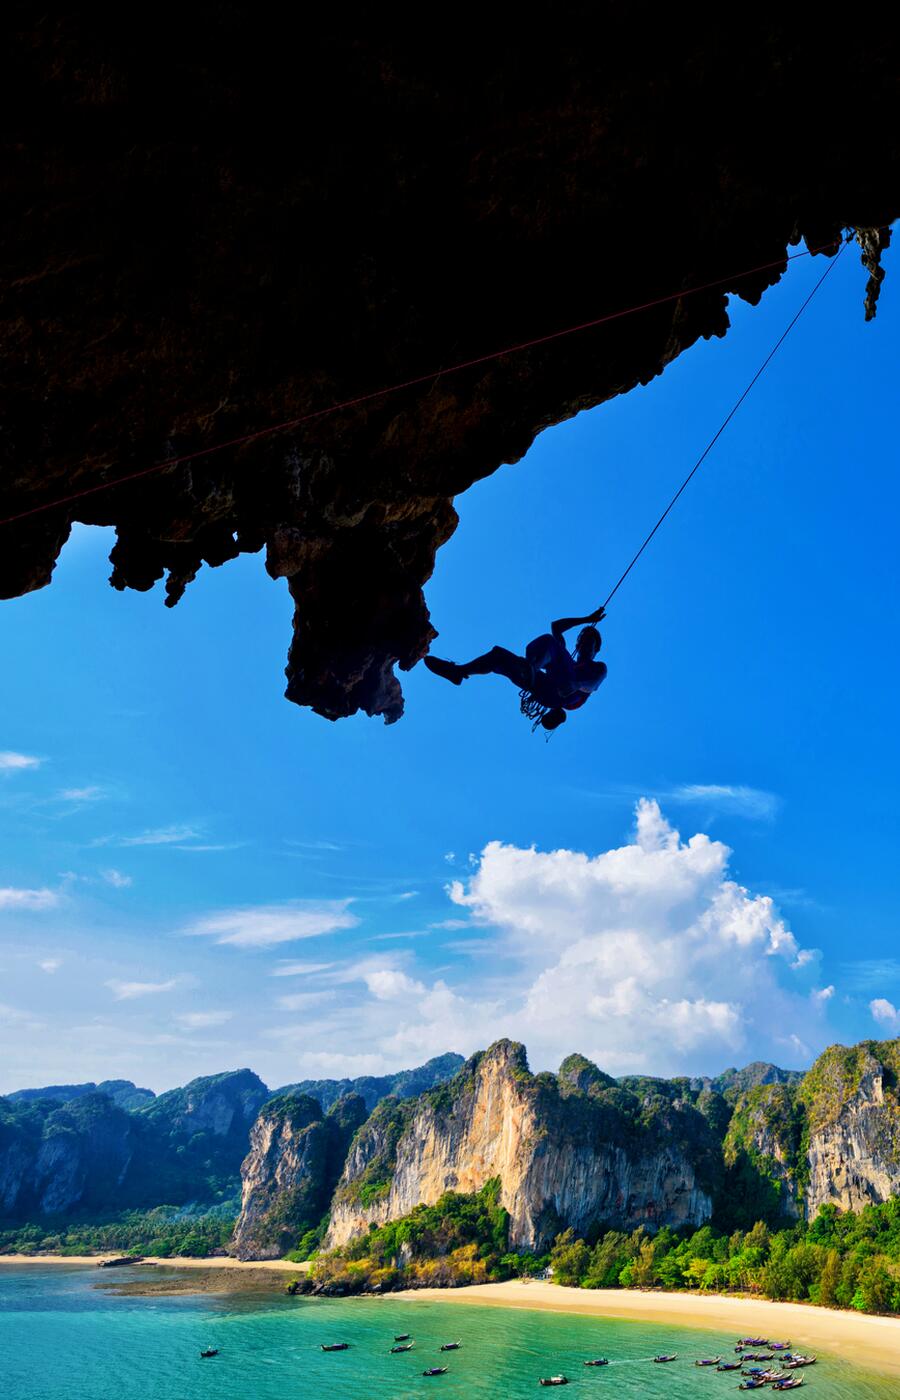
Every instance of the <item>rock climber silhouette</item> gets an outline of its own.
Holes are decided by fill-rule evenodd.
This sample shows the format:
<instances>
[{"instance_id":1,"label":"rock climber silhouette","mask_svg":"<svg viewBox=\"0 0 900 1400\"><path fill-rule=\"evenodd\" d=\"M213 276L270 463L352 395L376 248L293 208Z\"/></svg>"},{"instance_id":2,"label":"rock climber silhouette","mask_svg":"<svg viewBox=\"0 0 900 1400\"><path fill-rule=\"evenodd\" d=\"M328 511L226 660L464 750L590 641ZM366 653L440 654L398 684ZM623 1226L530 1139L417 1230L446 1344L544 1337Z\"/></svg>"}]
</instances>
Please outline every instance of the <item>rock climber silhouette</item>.
<instances>
[{"instance_id":1,"label":"rock climber silhouette","mask_svg":"<svg viewBox=\"0 0 900 1400\"><path fill-rule=\"evenodd\" d=\"M519 688L522 712L547 731L552 731L566 721L567 712L581 707L606 678L607 668L604 662L595 659L602 644L601 635L594 624L602 620L606 609L602 606L587 616L558 619L552 623L550 632L538 636L527 645L523 657L499 645L484 654L462 665L431 656L424 657L424 664L434 674L457 685L473 675L500 675L511 681ZM579 624L583 627L577 638L573 654L566 645L563 634Z\"/></svg>"}]
</instances>

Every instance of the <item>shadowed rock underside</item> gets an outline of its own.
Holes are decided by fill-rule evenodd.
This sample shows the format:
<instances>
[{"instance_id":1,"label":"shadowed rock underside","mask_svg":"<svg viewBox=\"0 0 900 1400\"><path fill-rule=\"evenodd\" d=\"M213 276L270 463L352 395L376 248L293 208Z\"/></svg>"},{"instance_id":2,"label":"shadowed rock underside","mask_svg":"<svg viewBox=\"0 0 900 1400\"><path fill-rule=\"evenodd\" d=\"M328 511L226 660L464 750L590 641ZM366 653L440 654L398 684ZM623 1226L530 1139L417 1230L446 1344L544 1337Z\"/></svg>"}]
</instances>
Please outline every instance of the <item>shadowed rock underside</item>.
<instances>
[{"instance_id":1,"label":"shadowed rock underside","mask_svg":"<svg viewBox=\"0 0 900 1400\"><path fill-rule=\"evenodd\" d=\"M410 669L436 636L422 591L455 524L454 497L501 465L519 460L540 430L650 379L699 338L725 334L728 290L755 301L783 270L786 248L800 239L832 251L844 227L881 228L898 213L900 161L895 118L900 68L890 33L866 24L813 36L807 15L750 25L737 13L692 27L678 11L653 17L568 3L554 10L552 34L457 11L439 41L371 12L329 26L321 11L262 23L258 11L241 0L142 12L9 4L0 20L6 69L2 301L4 429L0 443L0 519L38 510L1 527L0 596L11 598L47 584L73 521L116 526L112 586L147 590L165 576L166 602L175 603L200 567L264 549L267 572L287 581L296 606L286 694L332 720L360 710L395 721L404 704L394 668ZM427 373L427 382L117 486L132 473ZM441 377L446 367L719 278L721 287ZM864 253L876 293L878 235L867 234ZM775 267L741 279L733 274L773 261Z\"/></svg>"}]
</instances>

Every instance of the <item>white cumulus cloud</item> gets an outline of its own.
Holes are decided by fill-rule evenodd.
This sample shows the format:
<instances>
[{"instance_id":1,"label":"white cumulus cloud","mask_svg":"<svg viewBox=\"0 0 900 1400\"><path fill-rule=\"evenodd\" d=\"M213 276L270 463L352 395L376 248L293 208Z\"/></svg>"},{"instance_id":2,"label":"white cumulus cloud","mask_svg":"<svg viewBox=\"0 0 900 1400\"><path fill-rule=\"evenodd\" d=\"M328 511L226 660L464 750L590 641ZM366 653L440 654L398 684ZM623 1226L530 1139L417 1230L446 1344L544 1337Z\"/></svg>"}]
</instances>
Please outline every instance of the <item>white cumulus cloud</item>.
<instances>
[{"instance_id":1,"label":"white cumulus cloud","mask_svg":"<svg viewBox=\"0 0 900 1400\"><path fill-rule=\"evenodd\" d=\"M815 977L819 956L802 946L770 896L749 890L730 876L730 848L700 832L683 839L652 799L638 802L634 832L624 844L596 853L487 843L467 877L454 879L447 890L468 928L478 931L479 957L460 966L434 966L434 947L412 943L408 952L335 963L322 978L339 992L325 1007L307 1006L303 1038L338 1046L337 1057L377 1064L378 1070L397 1069L450 1049L467 1054L505 1035L525 1042L533 1069L556 1068L563 1056L578 1050L612 1073L712 1073L743 1059L805 1060L828 1034L826 1016L834 991ZM300 1073L314 1074L313 1052L299 1049Z\"/></svg>"},{"instance_id":2,"label":"white cumulus cloud","mask_svg":"<svg viewBox=\"0 0 900 1400\"><path fill-rule=\"evenodd\" d=\"M243 947L263 948L322 935L357 926L359 919L349 912L349 899L316 903L295 903L250 907L227 910L209 915L190 926L186 931L190 935L212 937L217 943Z\"/></svg>"},{"instance_id":3,"label":"white cumulus cloud","mask_svg":"<svg viewBox=\"0 0 900 1400\"><path fill-rule=\"evenodd\" d=\"M654 801L643 799L637 804L634 840L595 856L572 850L544 852L490 842L475 873L467 882L453 882L450 896L478 922L493 926L535 975L511 1024L540 1061L552 1063L557 1055L577 1046L607 1068L663 1071L714 1063L716 1055L735 1055L751 1042L758 1053L771 1041L769 1026L784 1017L810 1018L809 1000L791 987L790 972L806 961L794 936L769 896L754 894L728 877L729 847L701 833L683 841Z\"/></svg>"},{"instance_id":4,"label":"white cumulus cloud","mask_svg":"<svg viewBox=\"0 0 900 1400\"><path fill-rule=\"evenodd\" d=\"M888 1000L884 998L875 998L869 1004L869 1009L876 1022L894 1034L900 1033L900 1011Z\"/></svg>"}]
</instances>

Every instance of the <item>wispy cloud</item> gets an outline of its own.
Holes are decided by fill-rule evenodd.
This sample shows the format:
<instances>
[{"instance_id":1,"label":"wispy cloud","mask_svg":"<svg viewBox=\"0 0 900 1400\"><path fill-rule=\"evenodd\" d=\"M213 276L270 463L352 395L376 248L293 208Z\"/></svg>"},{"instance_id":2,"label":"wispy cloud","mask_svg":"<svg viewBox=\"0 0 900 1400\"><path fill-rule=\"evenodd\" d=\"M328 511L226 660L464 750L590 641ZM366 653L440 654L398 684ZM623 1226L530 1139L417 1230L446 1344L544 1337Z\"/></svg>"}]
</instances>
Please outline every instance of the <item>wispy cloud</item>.
<instances>
[{"instance_id":1,"label":"wispy cloud","mask_svg":"<svg viewBox=\"0 0 900 1400\"><path fill-rule=\"evenodd\" d=\"M61 958L47 958L39 961L37 965L39 969L48 974L52 974L56 972L62 964Z\"/></svg>"},{"instance_id":2,"label":"wispy cloud","mask_svg":"<svg viewBox=\"0 0 900 1400\"><path fill-rule=\"evenodd\" d=\"M343 845L327 840L321 840L307 841L290 838L285 838L285 844L294 847L311 851L328 852L339 852L345 849Z\"/></svg>"},{"instance_id":3,"label":"wispy cloud","mask_svg":"<svg viewBox=\"0 0 900 1400\"><path fill-rule=\"evenodd\" d=\"M122 872L115 868L109 868L101 871L101 878L108 884L114 888L121 889L129 887L133 884L133 880L131 876Z\"/></svg>"},{"instance_id":4,"label":"wispy cloud","mask_svg":"<svg viewBox=\"0 0 900 1400\"><path fill-rule=\"evenodd\" d=\"M212 937L217 943L243 947L266 947L323 935L357 926L360 920L348 911L349 899L315 903L292 903L231 909L202 918L184 931L190 935Z\"/></svg>"},{"instance_id":5,"label":"wispy cloud","mask_svg":"<svg viewBox=\"0 0 900 1400\"><path fill-rule=\"evenodd\" d=\"M312 962L294 961L292 962L283 962L270 971L269 976L281 978L313 975L324 972L334 967L332 962Z\"/></svg>"},{"instance_id":6,"label":"wispy cloud","mask_svg":"<svg viewBox=\"0 0 900 1400\"><path fill-rule=\"evenodd\" d=\"M283 995L276 998L276 1003L279 1008L289 1011L299 1011L332 999L335 994L331 991L320 991L318 992L300 993Z\"/></svg>"},{"instance_id":7,"label":"wispy cloud","mask_svg":"<svg viewBox=\"0 0 900 1400\"><path fill-rule=\"evenodd\" d=\"M42 759L32 755L28 755L13 751L0 751L0 772L12 772L35 768L41 765Z\"/></svg>"},{"instance_id":8,"label":"wispy cloud","mask_svg":"<svg viewBox=\"0 0 900 1400\"><path fill-rule=\"evenodd\" d=\"M246 844L242 842L231 842L227 843L203 844L199 843L185 844L175 844L172 849L189 852L202 853L209 853L233 851L241 848Z\"/></svg>"},{"instance_id":9,"label":"wispy cloud","mask_svg":"<svg viewBox=\"0 0 900 1400\"><path fill-rule=\"evenodd\" d=\"M44 1029L44 1024L36 1019L32 1013L5 1003L0 1003L0 1025L11 1025L27 1031L36 1031Z\"/></svg>"},{"instance_id":10,"label":"wispy cloud","mask_svg":"<svg viewBox=\"0 0 900 1400\"><path fill-rule=\"evenodd\" d=\"M405 891L397 895L397 901L407 901L418 896L419 891L413 890Z\"/></svg>"},{"instance_id":11,"label":"wispy cloud","mask_svg":"<svg viewBox=\"0 0 900 1400\"><path fill-rule=\"evenodd\" d=\"M411 930L391 932L374 935L367 941L372 942L384 942L400 940L408 940L423 937L427 935L427 930L421 929Z\"/></svg>"},{"instance_id":12,"label":"wispy cloud","mask_svg":"<svg viewBox=\"0 0 900 1400\"><path fill-rule=\"evenodd\" d=\"M162 982L131 981L114 979L107 980L105 984L113 993L116 1000L131 1000L164 993L174 990L179 984L178 977Z\"/></svg>"},{"instance_id":13,"label":"wispy cloud","mask_svg":"<svg viewBox=\"0 0 900 1400\"><path fill-rule=\"evenodd\" d=\"M106 795L105 789L97 785L67 788L61 790L57 795L60 800L72 803L88 803L102 800Z\"/></svg>"},{"instance_id":14,"label":"wispy cloud","mask_svg":"<svg viewBox=\"0 0 900 1400\"><path fill-rule=\"evenodd\" d=\"M686 784L677 788L672 792L664 795L669 801L702 805L715 810L752 819L769 821L774 819L781 804L780 800L774 793L743 785L699 784Z\"/></svg>"},{"instance_id":15,"label":"wispy cloud","mask_svg":"<svg viewBox=\"0 0 900 1400\"><path fill-rule=\"evenodd\" d=\"M192 826L179 824L150 829L131 836L114 835L97 838L92 844L97 846L106 845L113 845L121 847L134 847L172 845L189 841L199 837L200 833Z\"/></svg>"},{"instance_id":16,"label":"wispy cloud","mask_svg":"<svg viewBox=\"0 0 900 1400\"><path fill-rule=\"evenodd\" d=\"M28 888L0 887L0 909L39 910L44 910L56 907L59 903L59 897L58 893L47 888L32 889Z\"/></svg>"},{"instance_id":17,"label":"wispy cloud","mask_svg":"<svg viewBox=\"0 0 900 1400\"><path fill-rule=\"evenodd\" d=\"M183 1028L189 1031L206 1029L216 1027L224 1024L233 1018L233 1012L225 1010L215 1011L191 1012L178 1015L173 1019Z\"/></svg>"},{"instance_id":18,"label":"wispy cloud","mask_svg":"<svg viewBox=\"0 0 900 1400\"><path fill-rule=\"evenodd\" d=\"M884 988L900 983L900 959L890 958L866 959L843 962L841 966L841 982L848 991L861 993L878 991Z\"/></svg>"}]
</instances>

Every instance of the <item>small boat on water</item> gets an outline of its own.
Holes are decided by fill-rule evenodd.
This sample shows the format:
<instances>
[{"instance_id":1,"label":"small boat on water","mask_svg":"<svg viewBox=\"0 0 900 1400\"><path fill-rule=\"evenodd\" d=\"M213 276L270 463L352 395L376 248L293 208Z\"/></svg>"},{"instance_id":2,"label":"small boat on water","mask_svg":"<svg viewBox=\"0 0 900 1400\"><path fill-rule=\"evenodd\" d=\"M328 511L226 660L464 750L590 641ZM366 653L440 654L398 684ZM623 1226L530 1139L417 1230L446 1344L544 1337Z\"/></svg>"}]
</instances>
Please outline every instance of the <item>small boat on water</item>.
<instances>
[{"instance_id":1,"label":"small boat on water","mask_svg":"<svg viewBox=\"0 0 900 1400\"><path fill-rule=\"evenodd\" d=\"M559 1375L546 1378L540 1378L539 1382L541 1386L559 1386L568 1384L568 1378L564 1375Z\"/></svg>"},{"instance_id":2,"label":"small boat on water","mask_svg":"<svg viewBox=\"0 0 900 1400\"><path fill-rule=\"evenodd\" d=\"M390 1349L391 1354L397 1354L411 1351L414 1346L414 1342L407 1342L409 1343L393 1344Z\"/></svg>"},{"instance_id":3,"label":"small boat on water","mask_svg":"<svg viewBox=\"0 0 900 1400\"><path fill-rule=\"evenodd\" d=\"M771 1350L780 1352L789 1351L791 1346L791 1341L784 1341L782 1342L769 1342L768 1345Z\"/></svg>"},{"instance_id":4,"label":"small boat on water","mask_svg":"<svg viewBox=\"0 0 900 1400\"><path fill-rule=\"evenodd\" d=\"M325 1344L321 1344L321 1349L325 1352L337 1352L346 1350L349 1348L349 1344L345 1342L337 1342L339 1343Z\"/></svg>"},{"instance_id":5,"label":"small boat on water","mask_svg":"<svg viewBox=\"0 0 900 1400\"><path fill-rule=\"evenodd\" d=\"M660 1364L673 1361L677 1358L677 1354L660 1354L652 1358L654 1363Z\"/></svg>"},{"instance_id":6,"label":"small boat on water","mask_svg":"<svg viewBox=\"0 0 900 1400\"><path fill-rule=\"evenodd\" d=\"M749 1390L754 1390L760 1388L765 1388L766 1382L759 1378L750 1378L740 1382L739 1389L744 1391Z\"/></svg>"},{"instance_id":7,"label":"small boat on water","mask_svg":"<svg viewBox=\"0 0 900 1400\"><path fill-rule=\"evenodd\" d=\"M441 1375L447 1373L448 1367L433 1367L425 1369L422 1374L426 1377Z\"/></svg>"},{"instance_id":8,"label":"small boat on water","mask_svg":"<svg viewBox=\"0 0 900 1400\"><path fill-rule=\"evenodd\" d=\"M394 1334L394 1342L404 1342L410 1340L410 1334L405 1333L403 1334Z\"/></svg>"},{"instance_id":9,"label":"small boat on water","mask_svg":"<svg viewBox=\"0 0 900 1400\"><path fill-rule=\"evenodd\" d=\"M816 1363L816 1356L807 1356L800 1354L792 1354L789 1360L785 1359L782 1364L788 1369L795 1369L805 1367Z\"/></svg>"},{"instance_id":10,"label":"small boat on water","mask_svg":"<svg viewBox=\"0 0 900 1400\"><path fill-rule=\"evenodd\" d=\"M199 1354L201 1358L210 1358L218 1355L218 1348L207 1348L200 1350Z\"/></svg>"},{"instance_id":11,"label":"small boat on water","mask_svg":"<svg viewBox=\"0 0 900 1400\"><path fill-rule=\"evenodd\" d=\"M601 1367L609 1364L608 1358L594 1358L596 1359L585 1360L582 1365L589 1367Z\"/></svg>"},{"instance_id":12,"label":"small boat on water","mask_svg":"<svg viewBox=\"0 0 900 1400\"><path fill-rule=\"evenodd\" d=\"M737 1371L741 1369L741 1361L736 1361L734 1362L726 1362L720 1363L717 1367L717 1371L722 1372L726 1372Z\"/></svg>"},{"instance_id":13,"label":"small boat on water","mask_svg":"<svg viewBox=\"0 0 900 1400\"><path fill-rule=\"evenodd\" d=\"M768 1339L757 1337L745 1337L738 1340L738 1347L765 1347L769 1345Z\"/></svg>"},{"instance_id":14,"label":"small boat on water","mask_svg":"<svg viewBox=\"0 0 900 1400\"><path fill-rule=\"evenodd\" d=\"M803 1378L793 1377L790 1377L780 1380L773 1383L773 1390L780 1391L786 1391L798 1388L804 1384Z\"/></svg>"},{"instance_id":15,"label":"small boat on water","mask_svg":"<svg viewBox=\"0 0 900 1400\"><path fill-rule=\"evenodd\" d=\"M716 1357L696 1360L694 1364L699 1367L719 1367L721 1361L721 1357L717 1356Z\"/></svg>"},{"instance_id":16,"label":"small boat on water","mask_svg":"<svg viewBox=\"0 0 900 1400\"><path fill-rule=\"evenodd\" d=\"M454 1342L441 1344L440 1351L443 1352L456 1350L461 1348L461 1341L456 1341Z\"/></svg>"}]
</instances>

